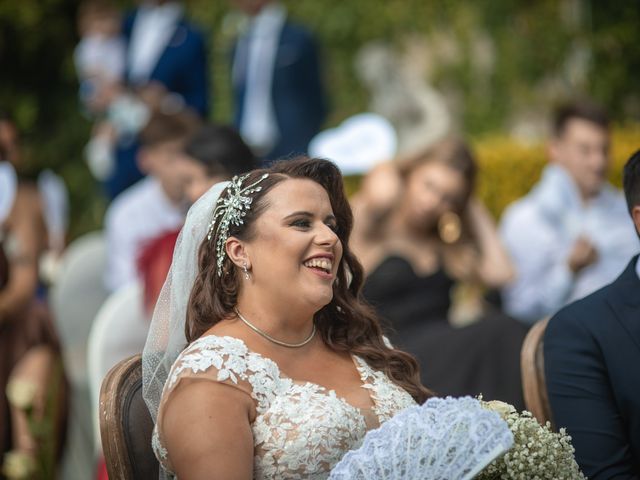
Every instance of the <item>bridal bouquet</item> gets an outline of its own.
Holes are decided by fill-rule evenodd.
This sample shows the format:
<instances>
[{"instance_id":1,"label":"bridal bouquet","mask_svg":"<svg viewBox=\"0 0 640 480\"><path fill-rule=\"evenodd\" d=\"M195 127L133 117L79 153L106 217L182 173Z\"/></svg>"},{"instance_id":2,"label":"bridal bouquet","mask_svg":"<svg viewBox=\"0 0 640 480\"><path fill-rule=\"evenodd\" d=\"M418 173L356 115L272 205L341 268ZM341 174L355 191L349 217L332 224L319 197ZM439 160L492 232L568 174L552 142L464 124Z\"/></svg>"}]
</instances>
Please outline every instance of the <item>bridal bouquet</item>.
<instances>
[{"instance_id":1,"label":"bridal bouquet","mask_svg":"<svg viewBox=\"0 0 640 480\"><path fill-rule=\"evenodd\" d=\"M541 426L529 412L518 413L512 406L502 402L486 402L468 397L452 398L430 398L424 405L407 408L377 429L368 433L359 449L347 453L331 472L329 480L395 480L478 479L482 480L501 479L584 479L574 459L570 439L562 429L558 434L551 431L549 425Z\"/></svg>"},{"instance_id":2,"label":"bridal bouquet","mask_svg":"<svg viewBox=\"0 0 640 480\"><path fill-rule=\"evenodd\" d=\"M552 432L549 422L542 427L529 411L518 413L514 407L506 403L498 401L487 402L479 401L484 408L498 412L507 424L514 437L514 444L512 448L485 468L477 478L479 480L508 479L522 479L537 478L541 480L572 480L585 478L574 459L574 449L571 443L571 437L566 434L565 429L561 428L558 433Z\"/></svg>"}]
</instances>

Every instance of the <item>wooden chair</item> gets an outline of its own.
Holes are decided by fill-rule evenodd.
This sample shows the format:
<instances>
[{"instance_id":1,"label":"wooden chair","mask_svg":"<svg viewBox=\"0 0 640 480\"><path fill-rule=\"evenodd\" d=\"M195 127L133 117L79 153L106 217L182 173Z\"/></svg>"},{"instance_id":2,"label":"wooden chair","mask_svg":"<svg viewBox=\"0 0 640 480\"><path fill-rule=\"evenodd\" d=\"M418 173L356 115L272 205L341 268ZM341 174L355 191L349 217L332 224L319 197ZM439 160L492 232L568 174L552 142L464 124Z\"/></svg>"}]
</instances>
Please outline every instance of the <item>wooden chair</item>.
<instances>
[{"instance_id":1,"label":"wooden chair","mask_svg":"<svg viewBox=\"0 0 640 480\"><path fill-rule=\"evenodd\" d=\"M521 369L524 398L526 407L543 426L549 420L553 425L552 414L548 398L545 380L544 365L544 353L543 349L544 343L544 334L549 320L548 318L536 323L528 333L524 341L521 351Z\"/></svg>"},{"instance_id":2,"label":"wooden chair","mask_svg":"<svg viewBox=\"0 0 640 480\"><path fill-rule=\"evenodd\" d=\"M159 474L159 465L152 450L151 441L153 423L142 396L142 370L141 357L139 354L120 362L112 368L103 380L100 395L100 427L103 449L109 478L121 480L148 479L157 479Z\"/></svg>"}]
</instances>

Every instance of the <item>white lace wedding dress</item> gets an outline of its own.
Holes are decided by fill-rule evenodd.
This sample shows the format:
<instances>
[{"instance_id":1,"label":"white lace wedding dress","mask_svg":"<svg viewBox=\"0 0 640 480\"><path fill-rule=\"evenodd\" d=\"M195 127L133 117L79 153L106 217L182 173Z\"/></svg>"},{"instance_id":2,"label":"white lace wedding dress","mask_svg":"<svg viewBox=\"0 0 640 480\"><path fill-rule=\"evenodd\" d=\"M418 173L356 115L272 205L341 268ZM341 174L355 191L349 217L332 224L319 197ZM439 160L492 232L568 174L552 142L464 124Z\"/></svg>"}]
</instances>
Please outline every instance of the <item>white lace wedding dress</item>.
<instances>
[{"instance_id":1,"label":"white lace wedding dress","mask_svg":"<svg viewBox=\"0 0 640 480\"><path fill-rule=\"evenodd\" d=\"M231 385L251 395L256 405L257 416L252 426L254 441L254 479L327 479L332 468L350 450L359 447L367 431L380 425L399 411L416 403L408 393L391 382L385 374L374 370L358 357L353 357L364 388L368 390L373 404L370 410L356 408L335 393L311 382L297 382L283 375L274 361L249 350L241 339L209 335L196 340L181 353L174 364L165 385L153 437L153 448L164 469L172 472L171 460L163 444L163 433L157 426L162 424L163 405L183 378L199 378Z\"/></svg>"}]
</instances>

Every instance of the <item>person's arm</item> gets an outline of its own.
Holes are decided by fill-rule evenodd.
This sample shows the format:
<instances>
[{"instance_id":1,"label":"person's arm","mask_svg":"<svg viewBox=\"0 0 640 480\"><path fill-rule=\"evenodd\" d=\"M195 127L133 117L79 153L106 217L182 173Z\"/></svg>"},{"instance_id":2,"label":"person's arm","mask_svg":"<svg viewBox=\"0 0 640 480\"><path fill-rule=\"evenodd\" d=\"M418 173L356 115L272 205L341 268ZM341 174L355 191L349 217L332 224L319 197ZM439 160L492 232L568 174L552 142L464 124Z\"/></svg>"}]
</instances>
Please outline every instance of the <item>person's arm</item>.
<instances>
[{"instance_id":1,"label":"person's arm","mask_svg":"<svg viewBox=\"0 0 640 480\"><path fill-rule=\"evenodd\" d=\"M577 462L587 477L594 480L603 479L638 480L638 476L626 431L624 421L617 408L602 351L597 339L585 324L585 316L598 314L598 321L607 321L611 318L606 311L585 305L579 310L575 304L560 312L549 321L544 338L544 357L546 385L554 420L557 428L566 428L572 439Z\"/></svg>"},{"instance_id":2,"label":"person's arm","mask_svg":"<svg viewBox=\"0 0 640 480\"><path fill-rule=\"evenodd\" d=\"M354 223L352 237L356 242L370 236L380 225L380 219L385 216L397 202L402 188L402 182L395 166L390 162L385 162L373 168L362 180L359 191L350 199L354 217Z\"/></svg>"},{"instance_id":3,"label":"person's arm","mask_svg":"<svg viewBox=\"0 0 640 480\"><path fill-rule=\"evenodd\" d=\"M9 316L24 309L34 297L38 282L38 261L41 250L41 239L44 234L38 203L39 199L37 192L29 187L24 188L20 187L18 191L10 218L11 236L15 245L5 245L5 249L15 249L15 251L7 253L9 264L9 280L7 285L0 293L0 324Z\"/></svg>"},{"instance_id":4,"label":"person's arm","mask_svg":"<svg viewBox=\"0 0 640 480\"><path fill-rule=\"evenodd\" d=\"M503 289L503 299L506 312L518 319L527 323L533 323L555 312L565 304L571 293L574 282L574 274L571 270L567 261L568 254L559 243L553 231L530 210L520 209L516 211L508 211L504 216L500 229L501 237L516 269L516 279Z\"/></svg>"},{"instance_id":5,"label":"person's arm","mask_svg":"<svg viewBox=\"0 0 640 480\"><path fill-rule=\"evenodd\" d=\"M197 379L195 380L183 380L181 385L173 391L170 401L166 405L162 423L163 438L175 473L180 480L249 480L253 478L253 436L250 424L253 406L252 401L248 394L231 386L220 383Z\"/></svg>"},{"instance_id":6,"label":"person's arm","mask_svg":"<svg viewBox=\"0 0 640 480\"><path fill-rule=\"evenodd\" d=\"M510 258L499 236L494 222L489 212L483 204L473 198L469 204L468 211L470 226L480 254L479 261L476 272L478 277L484 285L490 288L500 288L513 279L515 272Z\"/></svg>"}]
</instances>

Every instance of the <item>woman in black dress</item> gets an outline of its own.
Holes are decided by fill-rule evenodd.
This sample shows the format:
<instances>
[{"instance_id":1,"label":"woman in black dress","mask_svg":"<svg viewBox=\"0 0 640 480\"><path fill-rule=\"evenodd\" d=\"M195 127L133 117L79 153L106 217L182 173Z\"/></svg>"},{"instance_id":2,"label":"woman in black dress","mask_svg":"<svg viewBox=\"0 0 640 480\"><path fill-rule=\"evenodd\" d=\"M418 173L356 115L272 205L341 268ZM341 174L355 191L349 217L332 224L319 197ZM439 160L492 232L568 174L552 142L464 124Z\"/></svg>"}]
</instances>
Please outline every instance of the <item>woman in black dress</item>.
<instances>
[{"instance_id":1,"label":"woman in black dress","mask_svg":"<svg viewBox=\"0 0 640 480\"><path fill-rule=\"evenodd\" d=\"M526 331L516 322L484 303L478 320L462 327L452 325L452 293L461 285L474 285L489 290L498 289L514 275L512 265L500 241L489 213L473 196L477 167L470 150L461 141L446 139L422 154L377 168L363 182L363 187L354 200L355 224L353 246L367 273L363 294L388 324L390 338L399 346L417 357L421 365L423 383L441 395L483 394L486 399L498 398L519 406L523 405L520 381L519 351Z\"/></svg>"}]
</instances>

